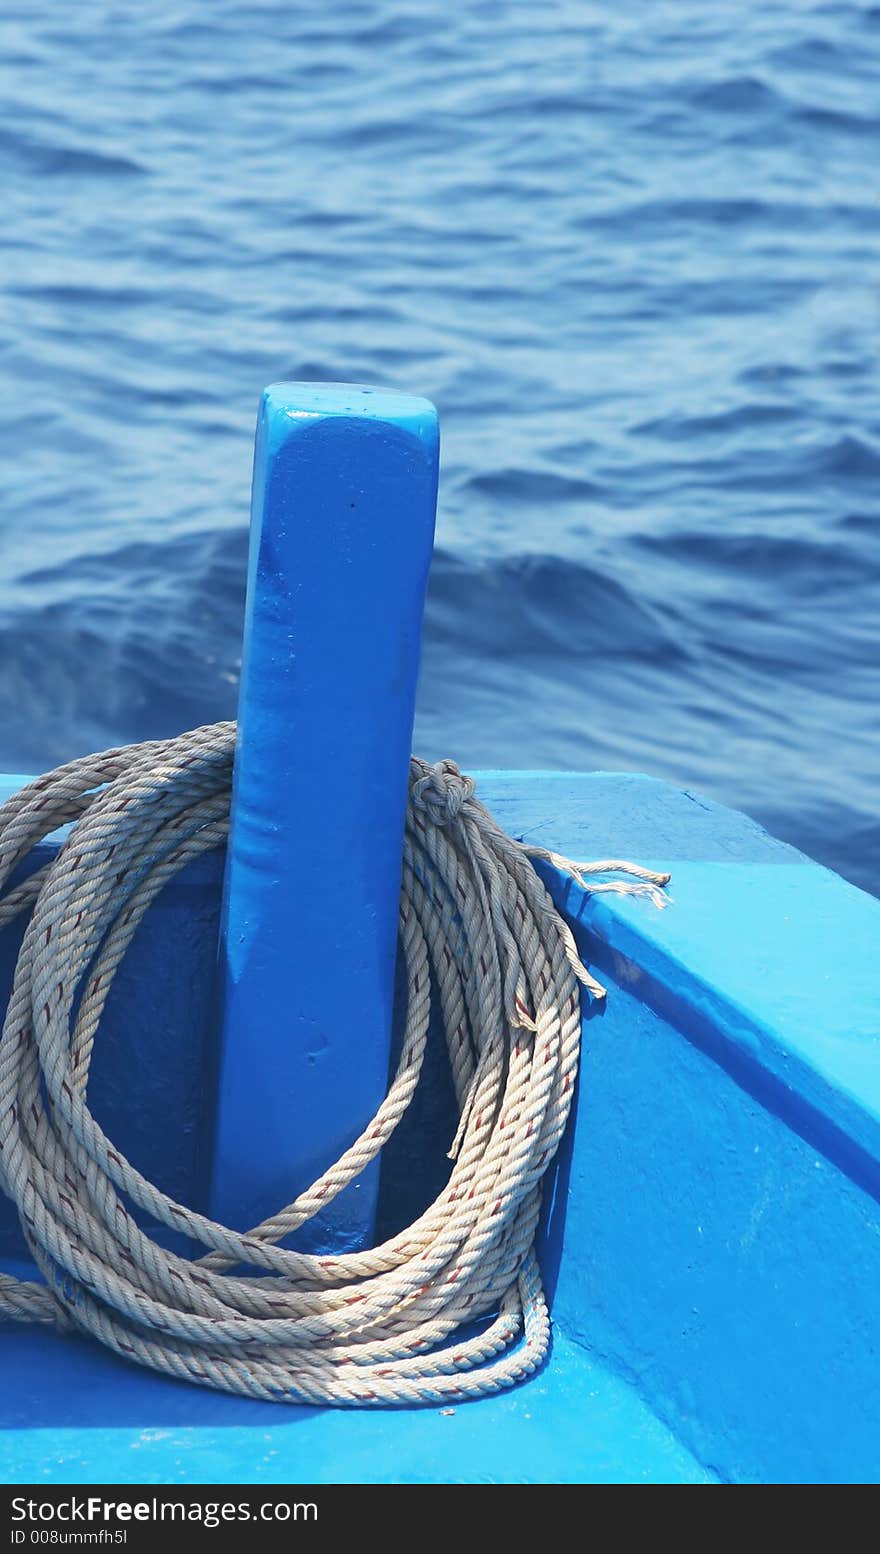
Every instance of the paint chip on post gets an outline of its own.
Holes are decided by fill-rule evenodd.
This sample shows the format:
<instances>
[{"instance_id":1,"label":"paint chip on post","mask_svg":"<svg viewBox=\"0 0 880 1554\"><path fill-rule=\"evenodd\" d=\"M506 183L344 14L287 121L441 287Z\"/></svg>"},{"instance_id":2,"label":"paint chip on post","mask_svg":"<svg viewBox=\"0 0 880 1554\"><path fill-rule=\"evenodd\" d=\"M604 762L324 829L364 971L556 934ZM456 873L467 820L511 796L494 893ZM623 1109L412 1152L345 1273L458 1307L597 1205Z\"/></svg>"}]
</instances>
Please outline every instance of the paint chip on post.
<instances>
[{"instance_id":1,"label":"paint chip on post","mask_svg":"<svg viewBox=\"0 0 880 1554\"><path fill-rule=\"evenodd\" d=\"M388 1074L402 841L424 597L433 541L439 442L436 412L426 400L352 385L279 384L265 391L259 417L254 473L247 605L234 790L221 935L222 1025L210 1212L241 1229L257 1223L292 1200L350 1145L384 1096ZM309 1250L341 1251L370 1242L379 1174L374 1165L305 1228L295 1243Z\"/></svg>"}]
</instances>

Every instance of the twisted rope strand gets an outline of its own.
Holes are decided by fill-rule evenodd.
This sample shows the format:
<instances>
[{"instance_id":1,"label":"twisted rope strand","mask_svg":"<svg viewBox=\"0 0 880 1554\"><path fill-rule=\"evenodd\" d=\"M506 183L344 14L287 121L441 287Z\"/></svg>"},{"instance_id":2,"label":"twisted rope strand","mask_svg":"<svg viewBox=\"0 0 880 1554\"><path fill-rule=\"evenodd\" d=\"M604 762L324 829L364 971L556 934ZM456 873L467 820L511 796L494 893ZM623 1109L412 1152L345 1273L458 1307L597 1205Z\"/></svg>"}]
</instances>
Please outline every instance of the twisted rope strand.
<instances>
[{"instance_id":1,"label":"twisted rope strand","mask_svg":"<svg viewBox=\"0 0 880 1554\"><path fill-rule=\"evenodd\" d=\"M547 859L589 890L621 890L663 903L664 876L618 860L583 865L507 837L476 797L474 783L449 760L433 766L412 758L404 844L398 936L408 979L406 1025L398 1066L384 1101L353 1145L292 1203L243 1234L170 1199L137 1171L101 1129L86 1104L90 1061L110 985L141 920L164 885L196 855L226 843L235 725L224 723L79 759L37 779L0 806L0 927L30 910L0 1043L0 1187L12 1197L44 1285L0 1275L0 1320L46 1323L91 1334L118 1354L160 1372L221 1390L266 1399L348 1406L431 1403L493 1394L532 1373L547 1355L551 1327L534 1250L543 1176L555 1155L570 1111L579 1054L581 983L597 999L605 991L588 973L530 860ZM407 1110L419 1081L434 997L439 1004L459 1114L448 1183L415 1222L377 1248L329 1256L299 1253L279 1244L340 1194L381 1151ZM9 877L38 841L63 824L72 827L54 860L14 888ZM162 1247L134 1218L135 1211L198 1242L204 1254L192 1261ZM463 1337L459 1329L480 1319L487 1325Z\"/></svg>"}]
</instances>

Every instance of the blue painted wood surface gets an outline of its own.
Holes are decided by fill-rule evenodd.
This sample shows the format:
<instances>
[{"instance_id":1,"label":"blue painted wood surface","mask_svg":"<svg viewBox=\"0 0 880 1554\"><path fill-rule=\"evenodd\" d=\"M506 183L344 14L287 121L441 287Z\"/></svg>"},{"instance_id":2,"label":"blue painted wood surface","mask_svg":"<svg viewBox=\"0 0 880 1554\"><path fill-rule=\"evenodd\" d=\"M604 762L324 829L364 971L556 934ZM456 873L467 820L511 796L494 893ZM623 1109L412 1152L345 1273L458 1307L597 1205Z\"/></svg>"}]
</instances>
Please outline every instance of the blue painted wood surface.
<instances>
[{"instance_id":1,"label":"blue painted wood surface","mask_svg":"<svg viewBox=\"0 0 880 1554\"><path fill-rule=\"evenodd\" d=\"M232 815L221 936L222 1039L210 1209L226 1222L244 1229L279 1209L343 1153L382 1099L388 1075L402 841L424 597L433 540L438 468L438 426L435 408L422 399L348 385L278 384L265 391L260 411L255 461L247 604ZM339 1249L365 1243L372 1231L379 1174L374 1168L349 1188L295 1242Z\"/></svg>"},{"instance_id":2,"label":"blue painted wood surface","mask_svg":"<svg viewBox=\"0 0 880 1554\"><path fill-rule=\"evenodd\" d=\"M548 1371L508 1399L463 1406L451 1419L434 1412L352 1417L217 1399L121 1366L83 1344L7 1328L0 1333L0 1365L10 1382L0 1402L0 1473L90 1478L119 1477L333 1479L350 1452L354 1475L407 1478L720 1477L737 1481L880 1481L880 1371L876 1290L880 1284L880 1154L874 1098L880 1051L880 905L733 812L644 777L602 775L478 773L479 793L509 831L583 857L618 852L673 869L672 906L664 913L622 898L588 899L549 870L546 875L591 964L610 987L604 1014L585 1013L583 1063L574 1120L549 1197L540 1255L552 1300L556 1342ZM167 916L152 911L138 932L111 1039L125 1043L133 1074L155 1063L154 1009L137 987L177 976L199 946L173 943L172 927L188 899L196 936L209 937L220 872L204 862L202 875L168 887ZM379 1218L386 1223L429 1191L430 1151L448 1136L449 1106L437 1099L383 1178ZM118 1142L176 1146L164 1109L174 1098L109 1084L93 1092L98 1115ZM203 1039L199 1011L192 1005L163 1037L183 1051ZM0 963L8 976L9 936L0 934Z\"/></svg>"},{"instance_id":3,"label":"blue painted wood surface","mask_svg":"<svg viewBox=\"0 0 880 1554\"><path fill-rule=\"evenodd\" d=\"M880 1054L880 903L769 835L746 817L648 778L494 773L483 779L497 817L514 832L582 857L615 850L672 869L671 907L659 914L626 899L587 898L551 870L545 874L588 960L610 985L606 1010L584 1025L584 1058L574 1125L562 1157L543 1250L556 1321L637 1384L698 1459L733 1481L880 1481L880 1324L875 1305L880 1279L880 1140L876 1107Z\"/></svg>"},{"instance_id":4,"label":"blue painted wood surface","mask_svg":"<svg viewBox=\"0 0 880 1554\"><path fill-rule=\"evenodd\" d=\"M713 1479L632 1387L578 1344L560 1337L551 1366L522 1389L451 1410L361 1411L285 1407L214 1395L157 1376L146 1378L82 1340L19 1332L14 1345L0 1328L5 1397L1 1398L0 1477L5 1482L45 1481L45 1474L70 1483L504 1483L708 1483ZM45 1383L50 1366L57 1378L50 1390Z\"/></svg>"}]
</instances>

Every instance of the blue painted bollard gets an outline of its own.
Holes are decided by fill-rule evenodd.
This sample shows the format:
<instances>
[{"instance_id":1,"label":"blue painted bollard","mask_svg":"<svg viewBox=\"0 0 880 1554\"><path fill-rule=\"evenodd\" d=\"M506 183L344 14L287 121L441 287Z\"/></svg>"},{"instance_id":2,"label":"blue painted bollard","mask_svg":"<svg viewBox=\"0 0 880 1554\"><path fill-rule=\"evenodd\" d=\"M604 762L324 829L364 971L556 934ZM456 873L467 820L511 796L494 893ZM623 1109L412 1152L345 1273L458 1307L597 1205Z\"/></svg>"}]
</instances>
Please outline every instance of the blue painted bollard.
<instances>
[{"instance_id":1,"label":"blue painted bollard","mask_svg":"<svg viewBox=\"0 0 880 1554\"><path fill-rule=\"evenodd\" d=\"M424 596L432 548L438 472L438 425L434 407L420 399L349 385L280 384L265 390L259 415L254 474L247 605L232 813L221 936L222 1035L211 1197L214 1215L243 1229L283 1207L349 1146L379 1103L387 1086L402 843ZM373 1168L299 1233L296 1245L337 1250L366 1242L373 1227L378 1174Z\"/></svg>"}]
</instances>

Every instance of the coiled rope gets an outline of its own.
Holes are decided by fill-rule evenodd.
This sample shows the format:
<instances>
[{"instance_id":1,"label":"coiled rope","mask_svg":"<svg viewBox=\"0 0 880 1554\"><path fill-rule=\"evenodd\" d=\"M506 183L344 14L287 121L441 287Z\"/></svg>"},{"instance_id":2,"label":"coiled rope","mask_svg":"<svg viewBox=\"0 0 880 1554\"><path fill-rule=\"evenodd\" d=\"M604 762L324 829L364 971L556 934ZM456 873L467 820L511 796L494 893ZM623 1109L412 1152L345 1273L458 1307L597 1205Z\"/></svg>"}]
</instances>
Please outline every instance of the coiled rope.
<instances>
[{"instance_id":1,"label":"coiled rope","mask_svg":"<svg viewBox=\"0 0 880 1554\"><path fill-rule=\"evenodd\" d=\"M0 1185L12 1198L45 1285L0 1275L0 1317L85 1331L122 1356L184 1380L263 1399L336 1405L388 1405L463 1400L504 1389L537 1369L549 1348L549 1319L534 1249L543 1175L556 1153L571 1105L579 1052L579 984L602 996L529 860L548 858L591 889L649 894L658 903L667 877L613 860L578 866L504 835L453 762L411 764L400 904L400 940L407 973L408 1005L402 1052L387 1096L356 1142L295 1202L243 1234L173 1201L142 1176L103 1132L86 1102L91 1053L112 978L144 914L167 881L196 855L226 842L235 726L224 722L173 739L114 749L69 763L36 780L0 806L0 927L30 909L0 1045ZM413 1098L425 1049L433 993L439 1001L459 1112L448 1184L416 1222L378 1248L336 1256L307 1255L277 1245L335 1197L377 1156ZM53 861L10 890L9 876L40 838L70 821L73 828ZM133 1214L185 1234L205 1249L196 1261L170 1251L139 1226Z\"/></svg>"}]
</instances>

